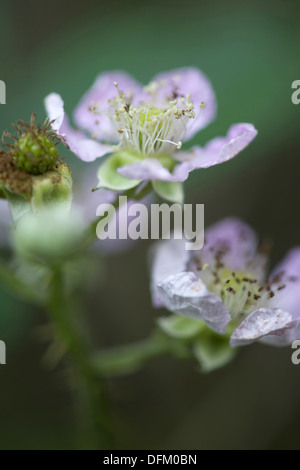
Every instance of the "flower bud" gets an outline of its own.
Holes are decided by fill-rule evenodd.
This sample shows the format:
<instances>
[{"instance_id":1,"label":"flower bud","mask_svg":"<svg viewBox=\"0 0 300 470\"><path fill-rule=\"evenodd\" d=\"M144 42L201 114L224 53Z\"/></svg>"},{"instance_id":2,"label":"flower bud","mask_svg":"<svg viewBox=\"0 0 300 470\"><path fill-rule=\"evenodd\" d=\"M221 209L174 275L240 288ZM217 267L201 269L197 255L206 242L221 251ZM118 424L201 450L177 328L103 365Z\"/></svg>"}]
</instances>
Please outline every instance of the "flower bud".
<instances>
[{"instance_id":1,"label":"flower bud","mask_svg":"<svg viewBox=\"0 0 300 470\"><path fill-rule=\"evenodd\" d=\"M79 214L71 213L67 213L63 210L59 208L54 208L36 213L31 212L24 215L17 224L13 234L13 240L15 248L18 254L29 261L52 265L59 264L67 259L71 256L83 246L84 238L84 224L82 219Z\"/></svg>"}]
</instances>

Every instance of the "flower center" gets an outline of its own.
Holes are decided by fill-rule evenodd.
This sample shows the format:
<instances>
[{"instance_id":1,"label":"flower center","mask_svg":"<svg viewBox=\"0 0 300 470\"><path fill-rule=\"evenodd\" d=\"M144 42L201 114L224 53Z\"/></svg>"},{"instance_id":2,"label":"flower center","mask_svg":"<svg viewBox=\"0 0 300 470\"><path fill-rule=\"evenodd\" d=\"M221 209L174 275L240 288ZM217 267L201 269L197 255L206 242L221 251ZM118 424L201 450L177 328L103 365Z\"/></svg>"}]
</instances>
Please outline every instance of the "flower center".
<instances>
[{"instance_id":1,"label":"flower center","mask_svg":"<svg viewBox=\"0 0 300 470\"><path fill-rule=\"evenodd\" d=\"M250 268L246 271L233 271L225 265L224 266L217 257L210 265L206 264L197 266L196 272L207 287L209 291L220 296L224 304L228 310L232 318L233 322L238 324L248 315L255 310L260 308L267 307L270 301L277 293L285 288L282 275L271 280L262 279L265 273L261 265L261 273Z\"/></svg>"},{"instance_id":2,"label":"flower center","mask_svg":"<svg viewBox=\"0 0 300 470\"><path fill-rule=\"evenodd\" d=\"M149 96L149 102L141 102L138 106L132 105L133 97L126 94L120 91L116 82L114 84L117 90L116 96L112 99L108 101L108 109L101 111L101 105L90 106L90 110L99 115L104 112L109 116L110 120L114 127L120 138L120 147L124 147L144 155L150 155L158 153L172 153L175 148L180 149L186 132L186 126L188 121L195 118L194 104L191 99L190 95L177 97L174 91L172 97L165 100L161 107L154 106L154 103L158 102L158 94L162 89L163 83L152 83L144 89L145 93ZM199 107L204 108L206 103L201 103ZM101 118L99 122L101 127Z\"/></svg>"},{"instance_id":3,"label":"flower center","mask_svg":"<svg viewBox=\"0 0 300 470\"><path fill-rule=\"evenodd\" d=\"M262 297L261 292L261 285L251 272L241 271L234 272L226 267L216 269L212 269L207 265L203 267L203 273L200 275L208 287L210 291L220 296L224 304L227 308L233 318L239 316L245 316L250 310Z\"/></svg>"}]
</instances>

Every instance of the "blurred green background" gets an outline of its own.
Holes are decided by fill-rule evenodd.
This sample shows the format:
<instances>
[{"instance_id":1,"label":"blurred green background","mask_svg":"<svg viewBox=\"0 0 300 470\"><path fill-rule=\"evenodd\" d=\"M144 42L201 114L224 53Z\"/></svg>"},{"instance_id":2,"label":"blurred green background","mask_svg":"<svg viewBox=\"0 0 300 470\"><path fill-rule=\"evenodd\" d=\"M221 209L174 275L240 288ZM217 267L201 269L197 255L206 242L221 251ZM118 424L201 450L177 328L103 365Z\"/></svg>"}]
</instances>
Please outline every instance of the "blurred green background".
<instances>
[{"instance_id":1,"label":"blurred green background","mask_svg":"<svg viewBox=\"0 0 300 470\"><path fill-rule=\"evenodd\" d=\"M278 262L293 245L300 244L299 206L300 202L300 182L299 135L300 107L291 103L291 82L300 78L299 53L300 35L299 22L300 4L293 1L214 1L174 0L143 2L139 1L53 0L49 2L38 0L2 0L0 8L0 78L7 84L7 104L0 106L0 130L6 129L19 118L28 119L34 110L42 121L44 117L43 97L51 91L62 93L69 113L100 71L123 68L145 84L156 73L177 67L193 65L203 70L211 80L216 92L219 109L217 120L195 138L193 143L204 144L208 138L225 134L232 122L253 122L260 133L254 143L237 158L225 165L194 173L187 184L187 202L205 203L206 225L228 215L241 216L263 236L271 236L274 241L273 263ZM208 375L200 375L194 362L179 362L169 358L153 361L138 374L109 381L118 448L143 449L255 449L299 448L300 390L300 368L291 364L291 350L254 345L241 350L236 360L226 368ZM71 396L66 386L64 366L49 371L41 362L47 346L39 340L36 327L47 323L46 314L16 300L8 291L0 287L0 338L7 343L7 366L0 366L0 448L5 449L32 449L76 448L75 421ZM105 258L106 279L87 300L85 308L97 346L112 346L144 338L151 330L158 312L151 308L146 251L150 243L140 242L127 252ZM76 176L83 169L76 158L69 156L68 160Z\"/></svg>"}]
</instances>

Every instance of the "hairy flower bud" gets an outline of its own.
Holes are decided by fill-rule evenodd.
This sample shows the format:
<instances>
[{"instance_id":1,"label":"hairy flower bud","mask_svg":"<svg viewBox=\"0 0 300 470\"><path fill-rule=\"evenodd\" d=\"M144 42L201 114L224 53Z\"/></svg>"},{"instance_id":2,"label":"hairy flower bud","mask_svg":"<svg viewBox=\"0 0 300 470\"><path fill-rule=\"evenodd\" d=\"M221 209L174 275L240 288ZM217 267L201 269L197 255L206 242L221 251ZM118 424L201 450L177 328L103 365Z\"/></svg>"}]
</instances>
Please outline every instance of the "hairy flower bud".
<instances>
[{"instance_id":1,"label":"hairy flower bud","mask_svg":"<svg viewBox=\"0 0 300 470\"><path fill-rule=\"evenodd\" d=\"M76 213L67 213L59 207L56 207L36 213L27 213L19 221L13 234L13 240L15 249L20 256L31 262L52 265L56 265L61 263L71 257L82 248L84 241L84 231L85 227L82 217Z\"/></svg>"}]
</instances>

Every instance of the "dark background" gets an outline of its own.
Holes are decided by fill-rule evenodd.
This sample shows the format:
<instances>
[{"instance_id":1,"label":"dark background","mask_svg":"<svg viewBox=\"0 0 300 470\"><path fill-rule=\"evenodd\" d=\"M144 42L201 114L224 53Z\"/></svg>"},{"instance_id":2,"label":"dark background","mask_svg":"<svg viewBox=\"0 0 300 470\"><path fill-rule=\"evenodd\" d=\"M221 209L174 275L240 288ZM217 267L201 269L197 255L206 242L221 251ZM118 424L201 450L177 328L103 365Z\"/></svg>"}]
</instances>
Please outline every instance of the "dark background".
<instances>
[{"instance_id":1,"label":"dark background","mask_svg":"<svg viewBox=\"0 0 300 470\"><path fill-rule=\"evenodd\" d=\"M186 185L187 202L205 203L206 225L228 215L241 216L263 236L271 236L274 241L273 264L279 261L292 246L300 244L299 202L300 146L299 133L300 107L291 103L291 82L300 78L299 53L299 3L294 1L209 1L175 0L143 2L139 1L53 0L2 0L0 8L1 62L0 77L7 84L7 104L0 107L0 130L6 129L18 118L28 119L33 111L44 119L43 97L54 90L63 95L69 113L100 71L123 68L145 84L156 73L178 67L192 65L201 68L211 80L216 92L219 109L217 120L192 141L200 144L217 135L224 135L231 123L247 121L254 123L260 134L252 145L237 158L225 165L194 173ZM153 361L136 375L109 381L118 448L171 449L217 448L252 449L299 448L300 388L300 368L291 363L291 350L255 345L243 349L228 367L208 375L199 374L195 363L165 358ZM1 449L40 448L77 448L72 397L67 388L64 364L54 370L46 369L42 360L46 347L36 328L47 323L46 314L17 300L6 290L0 287L0 336L7 344L7 366L0 366L0 445ZM96 292L87 299L85 308L97 346L112 346L143 338L152 330L154 317L158 314L151 306L146 250L150 244L143 242L134 245L130 251L108 257L103 262L107 278L96 280ZM83 169L75 157L69 155L68 160L76 176Z\"/></svg>"}]
</instances>

